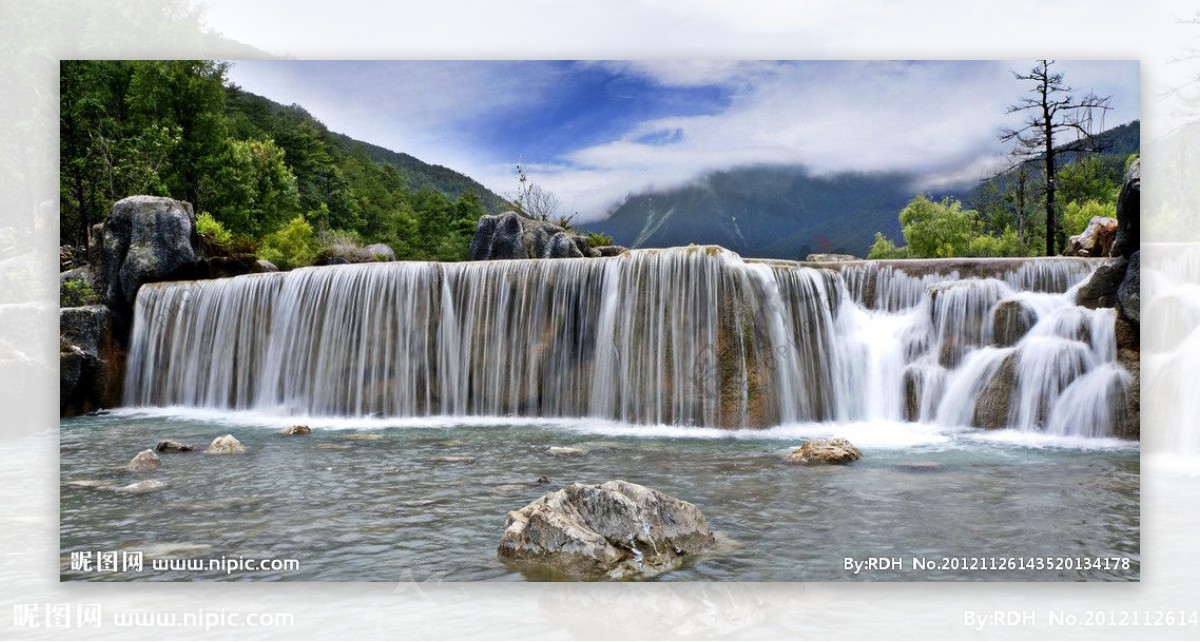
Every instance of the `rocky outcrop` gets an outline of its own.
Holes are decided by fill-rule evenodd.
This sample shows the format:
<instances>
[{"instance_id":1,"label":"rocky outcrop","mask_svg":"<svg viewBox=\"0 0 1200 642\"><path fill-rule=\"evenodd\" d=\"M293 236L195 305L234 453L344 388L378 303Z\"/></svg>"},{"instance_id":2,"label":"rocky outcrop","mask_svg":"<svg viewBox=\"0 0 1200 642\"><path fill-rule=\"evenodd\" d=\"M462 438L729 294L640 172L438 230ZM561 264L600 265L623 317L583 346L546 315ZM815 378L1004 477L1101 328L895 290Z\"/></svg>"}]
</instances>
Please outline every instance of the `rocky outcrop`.
<instances>
[{"instance_id":1,"label":"rocky outcrop","mask_svg":"<svg viewBox=\"0 0 1200 642\"><path fill-rule=\"evenodd\" d=\"M281 433L286 436L291 436L308 435L312 432L311 428L305 425L295 425L284 429Z\"/></svg>"},{"instance_id":2,"label":"rocky outcrop","mask_svg":"<svg viewBox=\"0 0 1200 642\"><path fill-rule=\"evenodd\" d=\"M231 435L225 435L214 439L206 450L205 454L240 454L246 452L242 443Z\"/></svg>"},{"instance_id":3,"label":"rocky outcrop","mask_svg":"<svg viewBox=\"0 0 1200 642\"><path fill-rule=\"evenodd\" d=\"M1117 202L1117 213L1118 227L1116 235L1111 251L1111 255L1129 258L1140 249L1140 158L1132 163L1128 169Z\"/></svg>"},{"instance_id":4,"label":"rocky outcrop","mask_svg":"<svg viewBox=\"0 0 1200 642\"><path fill-rule=\"evenodd\" d=\"M173 280L198 280L224 278L256 273L277 272L278 268L268 261L260 260L256 256L248 254L234 254L226 256L210 256L201 258L189 265L182 267L168 276Z\"/></svg>"},{"instance_id":5,"label":"rocky outcrop","mask_svg":"<svg viewBox=\"0 0 1200 642\"><path fill-rule=\"evenodd\" d=\"M394 250L388 245L382 243L370 244L364 248L365 252L372 257L372 260L379 262L386 262L395 261L397 257Z\"/></svg>"},{"instance_id":6,"label":"rocky outcrop","mask_svg":"<svg viewBox=\"0 0 1200 642\"><path fill-rule=\"evenodd\" d=\"M532 219L510 211L496 215L488 215L481 217L470 246L471 260L489 260L546 258L574 258L610 256L622 253L627 250L615 245L602 252L599 248L592 248L586 236L571 234L565 229L550 222Z\"/></svg>"},{"instance_id":7,"label":"rocky outcrop","mask_svg":"<svg viewBox=\"0 0 1200 642\"><path fill-rule=\"evenodd\" d=\"M1133 253L1129 259L1126 271L1117 291L1117 305L1119 313L1136 327L1140 327L1140 250Z\"/></svg>"},{"instance_id":8,"label":"rocky outcrop","mask_svg":"<svg viewBox=\"0 0 1200 642\"><path fill-rule=\"evenodd\" d=\"M146 472L158 469L161 465L161 461L152 449L146 449L138 453L130 462L126 468L131 471L138 472Z\"/></svg>"},{"instance_id":9,"label":"rocky outcrop","mask_svg":"<svg viewBox=\"0 0 1200 642\"><path fill-rule=\"evenodd\" d=\"M1033 326L1037 320L1037 316L1033 309L1021 301L1012 299L1006 299L998 303L993 312L993 326L992 331L994 344L1001 347L1007 347L1015 345Z\"/></svg>"},{"instance_id":10,"label":"rocky outcrop","mask_svg":"<svg viewBox=\"0 0 1200 642\"><path fill-rule=\"evenodd\" d=\"M844 465L861 459L862 453L847 440L842 438L834 438L832 439L817 439L806 442L788 454L787 459L788 463L805 464L827 464Z\"/></svg>"},{"instance_id":11,"label":"rocky outcrop","mask_svg":"<svg viewBox=\"0 0 1200 642\"><path fill-rule=\"evenodd\" d=\"M1089 222L1084 231L1077 235L1071 236L1068 241L1067 254L1071 256L1090 257L1102 257L1109 256L1116 238L1118 227L1118 220L1104 217L1093 217Z\"/></svg>"},{"instance_id":12,"label":"rocky outcrop","mask_svg":"<svg viewBox=\"0 0 1200 642\"><path fill-rule=\"evenodd\" d=\"M105 407L116 406L120 401L123 377L124 351L115 337L111 312L105 306L96 305L60 309L60 416L74 416Z\"/></svg>"},{"instance_id":13,"label":"rocky outcrop","mask_svg":"<svg viewBox=\"0 0 1200 642\"><path fill-rule=\"evenodd\" d=\"M323 249L314 262L318 266L381 262L396 261L396 254L390 246L380 243L362 247L349 243L337 243Z\"/></svg>"},{"instance_id":14,"label":"rocky outcrop","mask_svg":"<svg viewBox=\"0 0 1200 642\"><path fill-rule=\"evenodd\" d=\"M629 251L629 249L625 247L617 245L609 245L605 246L601 246L594 248L601 257L609 257L618 256Z\"/></svg>"},{"instance_id":15,"label":"rocky outcrop","mask_svg":"<svg viewBox=\"0 0 1200 642\"><path fill-rule=\"evenodd\" d=\"M98 278L103 302L112 310L119 325L128 324L135 296L142 284L165 279L177 272L189 268L196 262L194 218L191 204L163 197L145 196L132 196L116 202L108 220L99 225L100 248Z\"/></svg>"},{"instance_id":16,"label":"rocky outcrop","mask_svg":"<svg viewBox=\"0 0 1200 642\"><path fill-rule=\"evenodd\" d=\"M1017 355L1015 352L1006 357L985 383L977 396L973 417L973 426L989 429L1001 429L1007 427L1012 401L1012 397L1017 385Z\"/></svg>"},{"instance_id":17,"label":"rocky outcrop","mask_svg":"<svg viewBox=\"0 0 1200 642\"><path fill-rule=\"evenodd\" d=\"M1117 292L1125 276L1127 261L1122 259L1104 264L1096 269L1085 283L1081 286L1076 295L1076 304L1089 308L1115 307L1117 300Z\"/></svg>"},{"instance_id":18,"label":"rocky outcrop","mask_svg":"<svg viewBox=\"0 0 1200 642\"><path fill-rule=\"evenodd\" d=\"M550 493L507 515L506 525L498 550L499 557L505 561L546 566L571 577L616 579L652 576L677 567L688 557L716 544L716 538L700 510L690 503L643 486L617 480L597 485L571 484L560 490Z\"/></svg>"}]
</instances>

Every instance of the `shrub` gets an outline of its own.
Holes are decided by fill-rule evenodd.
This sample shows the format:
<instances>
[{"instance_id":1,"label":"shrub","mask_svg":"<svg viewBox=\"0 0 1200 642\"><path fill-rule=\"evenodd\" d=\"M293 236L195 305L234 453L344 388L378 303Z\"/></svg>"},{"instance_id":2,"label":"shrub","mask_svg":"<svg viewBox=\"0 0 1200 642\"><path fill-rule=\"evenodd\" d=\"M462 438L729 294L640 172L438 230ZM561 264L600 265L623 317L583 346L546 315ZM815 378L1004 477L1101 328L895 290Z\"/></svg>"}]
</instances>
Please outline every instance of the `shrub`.
<instances>
[{"instance_id":1,"label":"shrub","mask_svg":"<svg viewBox=\"0 0 1200 642\"><path fill-rule=\"evenodd\" d=\"M594 232L587 232L588 243L589 247L596 247L612 245L613 243L613 239L610 235Z\"/></svg>"},{"instance_id":2,"label":"shrub","mask_svg":"<svg viewBox=\"0 0 1200 642\"><path fill-rule=\"evenodd\" d=\"M60 307L75 307L99 304L100 298L91 285L84 281L72 279L64 282L60 289Z\"/></svg>"},{"instance_id":3,"label":"shrub","mask_svg":"<svg viewBox=\"0 0 1200 642\"><path fill-rule=\"evenodd\" d=\"M317 255L317 242L312 226L301 216L297 216L278 230L266 236L259 248L258 256L273 263L282 270L310 265Z\"/></svg>"},{"instance_id":4,"label":"shrub","mask_svg":"<svg viewBox=\"0 0 1200 642\"><path fill-rule=\"evenodd\" d=\"M868 255L867 259L889 259L906 258L910 255L906 246L897 247L892 240L886 238L882 233L877 232L875 236L875 240L870 249Z\"/></svg>"},{"instance_id":5,"label":"shrub","mask_svg":"<svg viewBox=\"0 0 1200 642\"><path fill-rule=\"evenodd\" d=\"M202 212L196 218L196 230L205 245L221 253L226 253L231 250L234 242L233 234L224 227L224 225L207 212Z\"/></svg>"}]
</instances>

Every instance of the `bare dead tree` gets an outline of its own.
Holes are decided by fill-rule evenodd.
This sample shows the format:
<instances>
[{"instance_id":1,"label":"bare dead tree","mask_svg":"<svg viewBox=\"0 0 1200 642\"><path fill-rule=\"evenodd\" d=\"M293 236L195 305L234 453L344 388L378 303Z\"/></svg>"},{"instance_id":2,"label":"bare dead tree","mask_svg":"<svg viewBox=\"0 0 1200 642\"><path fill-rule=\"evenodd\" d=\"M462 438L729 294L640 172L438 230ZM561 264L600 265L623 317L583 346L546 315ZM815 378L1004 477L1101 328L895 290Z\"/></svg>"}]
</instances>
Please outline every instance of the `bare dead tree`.
<instances>
[{"instance_id":1,"label":"bare dead tree","mask_svg":"<svg viewBox=\"0 0 1200 642\"><path fill-rule=\"evenodd\" d=\"M1016 80L1031 82L1030 94L1008 108L1008 113L1023 113L1027 115L1024 125L1015 129L1005 129L999 138L1006 142L1016 141L1017 147L1013 152L1026 160L1043 160L1046 222L1046 254L1056 256L1059 238L1063 235L1061 223L1057 218L1055 210L1055 141L1070 133L1076 134L1076 140L1084 143L1073 147L1079 151L1089 151L1088 143L1093 137L1093 121L1098 111L1102 121L1104 112L1110 109L1111 96L1100 97L1091 91L1079 98L1072 94L1073 89L1065 84L1062 74L1050 70L1056 61L1042 60L1028 74L1013 73Z\"/></svg>"}]
</instances>

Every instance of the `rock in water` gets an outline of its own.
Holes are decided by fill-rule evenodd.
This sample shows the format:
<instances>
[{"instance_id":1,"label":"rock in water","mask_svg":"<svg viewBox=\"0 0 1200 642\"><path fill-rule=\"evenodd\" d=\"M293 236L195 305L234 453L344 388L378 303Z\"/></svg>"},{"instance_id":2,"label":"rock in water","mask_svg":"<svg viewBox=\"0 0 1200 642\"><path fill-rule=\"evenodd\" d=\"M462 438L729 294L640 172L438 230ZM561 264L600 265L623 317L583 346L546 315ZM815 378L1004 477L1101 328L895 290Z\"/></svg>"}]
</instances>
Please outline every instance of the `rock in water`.
<instances>
[{"instance_id":1,"label":"rock in water","mask_svg":"<svg viewBox=\"0 0 1200 642\"><path fill-rule=\"evenodd\" d=\"M800 447L790 452L787 458L789 463L810 464L836 464L843 465L861 459L861 452L847 440L842 438L817 439L803 443Z\"/></svg>"},{"instance_id":2,"label":"rock in water","mask_svg":"<svg viewBox=\"0 0 1200 642\"><path fill-rule=\"evenodd\" d=\"M213 441L205 452L207 454L238 454L246 452L244 446L235 438L231 435L226 435L214 439Z\"/></svg>"},{"instance_id":3,"label":"rock in water","mask_svg":"<svg viewBox=\"0 0 1200 642\"><path fill-rule=\"evenodd\" d=\"M1087 308L1115 307L1117 302L1118 290L1126 274L1127 261L1123 259L1117 259L1116 261L1102 265L1096 269L1084 284L1076 292L1076 304Z\"/></svg>"},{"instance_id":4,"label":"rock in water","mask_svg":"<svg viewBox=\"0 0 1200 642\"><path fill-rule=\"evenodd\" d=\"M141 494L155 491L164 488L165 484L160 481L152 479L148 479L124 486L112 488L116 492L126 494Z\"/></svg>"},{"instance_id":5,"label":"rock in water","mask_svg":"<svg viewBox=\"0 0 1200 642\"><path fill-rule=\"evenodd\" d=\"M717 540L700 510L692 504L649 488L616 479L597 485L573 484L543 496L519 510L509 512L497 554L505 561L545 565L569 576L621 578L654 575L677 567L685 558L715 544Z\"/></svg>"},{"instance_id":6,"label":"rock in water","mask_svg":"<svg viewBox=\"0 0 1200 642\"><path fill-rule=\"evenodd\" d=\"M289 436L302 435L307 435L312 433L311 428L305 425L294 425L283 430L281 434Z\"/></svg>"},{"instance_id":7,"label":"rock in water","mask_svg":"<svg viewBox=\"0 0 1200 642\"><path fill-rule=\"evenodd\" d=\"M552 446L547 449L547 453L554 456L563 457L571 457L582 456L587 454L586 450L579 448L572 447Z\"/></svg>"},{"instance_id":8,"label":"rock in water","mask_svg":"<svg viewBox=\"0 0 1200 642\"><path fill-rule=\"evenodd\" d=\"M185 444L172 440L166 440L160 442L156 445L155 450L160 453L174 453L189 452L194 450L193 446L189 444Z\"/></svg>"},{"instance_id":9,"label":"rock in water","mask_svg":"<svg viewBox=\"0 0 1200 642\"><path fill-rule=\"evenodd\" d=\"M1007 356L985 383L979 392L973 414L973 425L988 429L1002 429L1007 427L1012 404L1013 395L1017 385L1017 370L1018 360L1016 352Z\"/></svg>"},{"instance_id":10,"label":"rock in water","mask_svg":"<svg viewBox=\"0 0 1200 642\"><path fill-rule=\"evenodd\" d=\"M147 449L138 453L130 462L127 466L127 470L138 472L145 472L155 470L161 466L161 461L153 450Z\"/></svg>"}]
</instances>

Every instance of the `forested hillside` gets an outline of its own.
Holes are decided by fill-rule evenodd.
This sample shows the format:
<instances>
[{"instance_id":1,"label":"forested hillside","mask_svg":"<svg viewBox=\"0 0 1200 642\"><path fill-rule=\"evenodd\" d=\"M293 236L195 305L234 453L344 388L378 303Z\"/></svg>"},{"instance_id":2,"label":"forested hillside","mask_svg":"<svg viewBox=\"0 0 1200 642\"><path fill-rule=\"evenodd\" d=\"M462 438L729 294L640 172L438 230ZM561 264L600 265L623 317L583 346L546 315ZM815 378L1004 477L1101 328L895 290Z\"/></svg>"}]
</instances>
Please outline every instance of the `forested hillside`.
<instances>
[{"instance_id":1,"label":"forested hillside","mask_svg":"<svg viewBox=\"0 0 1200 642\"><path fill-rule=\"evenodd\" d=\"M315 255L320 244L387 242L400 258L462 260L478 217L508 207L503 199L462 174L332 132L299 106L284 106L226 84L226 63L211 61L64 61L61 65L60 167L61 243L83 247L89 226L104 219L115 201L132 194L163 195L191 202L201 217L200 231L217 243L248 252L267 248L267 253L293 264Z\"/></svg>"}]
</instances>

